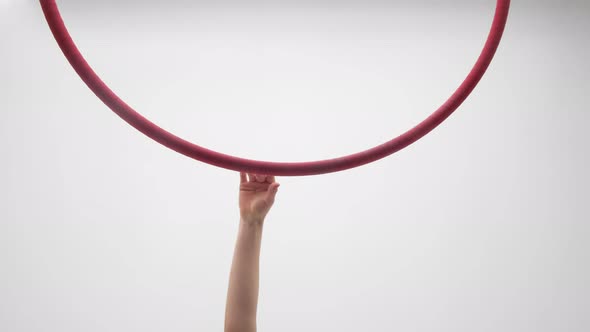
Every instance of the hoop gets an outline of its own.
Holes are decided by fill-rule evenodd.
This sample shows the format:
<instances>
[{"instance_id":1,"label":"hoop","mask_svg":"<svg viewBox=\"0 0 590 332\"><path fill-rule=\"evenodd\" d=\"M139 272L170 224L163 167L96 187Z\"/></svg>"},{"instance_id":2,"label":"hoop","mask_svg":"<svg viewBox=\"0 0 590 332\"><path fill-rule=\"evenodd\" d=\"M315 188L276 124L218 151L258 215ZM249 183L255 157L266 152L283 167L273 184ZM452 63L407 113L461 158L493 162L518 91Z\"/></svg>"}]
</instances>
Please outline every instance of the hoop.
<instances>
[{"instance_id":1,"label":"hoop","mask_svg":"<svg viewBox=\"0 0 590 332\"><path fill-rule=\"evenodd\" d=\"M68 61L88 87L114 112L132 126L150 138L171 149L196 160L216 166L236 171L270 175L289 176L315 175L345 170L367 164L390 155L412 144L430 132L450 116L464 101L480 81L492 60L499 45L507 20L511 0L497 0L496 9L491 29L484 47L476 63L464 81L446 102L422 122L398 137L365 151L337 158L308 162L275 162L246 159L217 152L189 142L159 127L137 112L122 100L98 77L77 48L64 23L55 0L39 0L49 26L56 40Z\"/></svg>"}]
</instances>

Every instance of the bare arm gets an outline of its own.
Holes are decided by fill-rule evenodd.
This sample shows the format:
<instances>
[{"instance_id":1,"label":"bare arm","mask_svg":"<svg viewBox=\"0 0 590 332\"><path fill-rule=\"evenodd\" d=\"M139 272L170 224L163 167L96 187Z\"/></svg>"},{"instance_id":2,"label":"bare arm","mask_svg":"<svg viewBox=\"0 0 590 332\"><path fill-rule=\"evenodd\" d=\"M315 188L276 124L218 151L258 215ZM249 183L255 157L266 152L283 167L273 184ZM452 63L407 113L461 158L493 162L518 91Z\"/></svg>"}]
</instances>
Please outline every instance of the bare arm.
<instances>
[{"instance_id":1,"label":"bare arm","mask_svg":"<svg viewBox=\"0 0 590 332\"><path fill-rule=\"evenodd\" d=\"M259 284L259 260L264 219L272 206L279 186L275 181L275 177L240 173L240 195L239 199L240 215L240 223L230 275L225 317L225 332L256 332L256 318Z\"/></svg>"}]
</instances>

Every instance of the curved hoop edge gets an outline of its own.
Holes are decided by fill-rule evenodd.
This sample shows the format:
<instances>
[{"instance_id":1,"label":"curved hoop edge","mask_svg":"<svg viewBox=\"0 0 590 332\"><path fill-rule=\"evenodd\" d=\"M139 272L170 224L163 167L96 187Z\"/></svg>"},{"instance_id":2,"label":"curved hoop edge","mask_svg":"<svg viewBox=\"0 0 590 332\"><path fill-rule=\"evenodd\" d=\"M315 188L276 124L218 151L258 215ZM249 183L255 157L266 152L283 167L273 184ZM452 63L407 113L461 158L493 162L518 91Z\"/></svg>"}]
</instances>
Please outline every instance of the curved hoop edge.
<instances>
[{"instance_id":1,"label":"curved hoop edge","mask_svg":"<svg viewBox=\"0 0 590 332\"><path fill-rule=\"evenodd\" d=\"M485 73L491 62L501 41L509 13L510 0L498 0L493 22L484 47L477 61L463 82L445 103L427 118L411 129L397 137L373 148L353 154L337 158L308 162L274 162L246 159L217 152L189 142L165 130L141 115L123 101L104 83L87 62L75 44L68 31L62 18L55 0L40 0L46 20L59 46L73 68L87 85L111 110L136 129L161 144L181 154L205 163L235 171L284 176L295 176L316 175L340 171L364 165L388 156L410 145L426 135L450 116L465 100L475 88Z\"/></svg>"}]
</instances>

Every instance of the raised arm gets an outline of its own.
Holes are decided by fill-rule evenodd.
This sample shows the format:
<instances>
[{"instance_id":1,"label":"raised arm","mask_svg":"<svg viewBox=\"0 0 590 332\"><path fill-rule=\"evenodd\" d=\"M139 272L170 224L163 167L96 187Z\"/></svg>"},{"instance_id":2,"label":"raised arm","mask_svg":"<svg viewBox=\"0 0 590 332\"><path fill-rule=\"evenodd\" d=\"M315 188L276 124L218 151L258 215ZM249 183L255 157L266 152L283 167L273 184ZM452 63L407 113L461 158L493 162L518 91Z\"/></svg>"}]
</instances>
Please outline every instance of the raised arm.
<instances>
[{"instance_id":1,"label":"raised arm","mask_svg":"<svg viewBox=\"0 0 590 332\"><path fill-rule=\"evenodd\" d=\"M239 228L230 275L225 317L225 332L256 332L256 319L259 285L259 260L263 226L265 218L273 204L279 185L273 176L240 173L239 207L240 211L240 221Z\"/></svg>"}]
</instances>

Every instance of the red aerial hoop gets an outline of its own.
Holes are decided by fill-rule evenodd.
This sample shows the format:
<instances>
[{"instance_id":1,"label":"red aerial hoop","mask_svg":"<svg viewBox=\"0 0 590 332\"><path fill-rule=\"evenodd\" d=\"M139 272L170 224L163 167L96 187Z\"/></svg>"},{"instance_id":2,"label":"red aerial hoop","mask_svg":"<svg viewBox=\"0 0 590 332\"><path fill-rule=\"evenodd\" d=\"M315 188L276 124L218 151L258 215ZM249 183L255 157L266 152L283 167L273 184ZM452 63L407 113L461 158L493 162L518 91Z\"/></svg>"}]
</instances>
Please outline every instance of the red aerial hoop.
<instances>
[{"instance_id":1,"label":"red aerial hoop","mask_svg":"<svg viewBox=\"0 0 590 332\"><path fill-rule=\"evenodd\" d=\"M440 124L456 110L476 87L491 62L500 42L506 23L509 11L510 0L497 0L496 10L491 29L484 47L476 63L464 81L448 100L437 110L416 126L403 134L376 147L354 154L337 158L310 162L269 162L240 158L210 150L187 141L161 128L138 113L117 96L98 76L86 61L73 41L64 23L55 0L40 0L41 5L49 26L57 42L71 65L86 84L110 109L135 128L149 137L167 147L194 159L216 166L237 171L269 175L292 176L314 175L335 172L360 166L381 159L406 147L426 135Z\"/></svg>"}]
</instances>

